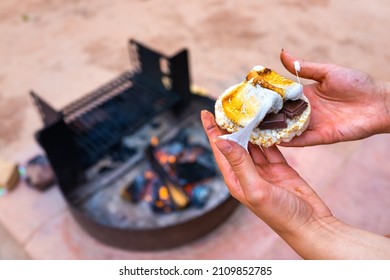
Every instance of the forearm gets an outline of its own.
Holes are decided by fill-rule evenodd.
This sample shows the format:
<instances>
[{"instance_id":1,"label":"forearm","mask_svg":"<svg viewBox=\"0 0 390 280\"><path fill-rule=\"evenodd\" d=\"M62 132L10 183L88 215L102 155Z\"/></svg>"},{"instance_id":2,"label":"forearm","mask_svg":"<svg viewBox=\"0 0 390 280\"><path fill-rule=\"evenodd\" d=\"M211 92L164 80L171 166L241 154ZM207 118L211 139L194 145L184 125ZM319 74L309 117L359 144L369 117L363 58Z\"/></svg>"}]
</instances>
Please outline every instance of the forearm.
<instances>
[{"instance_id":1,"label":"forearm","mask_svg":"<svg viewBox=\"0 0 390 280\"><path fill-rule=\"evenodd\" d=\"M314 222L305 228L294 233L295 236L290 236L282 237L299 255L305 259L390 259L390 239L383 236L352 227L341 222L333 217L331 217Z\"/></svg>"}]
</instances>

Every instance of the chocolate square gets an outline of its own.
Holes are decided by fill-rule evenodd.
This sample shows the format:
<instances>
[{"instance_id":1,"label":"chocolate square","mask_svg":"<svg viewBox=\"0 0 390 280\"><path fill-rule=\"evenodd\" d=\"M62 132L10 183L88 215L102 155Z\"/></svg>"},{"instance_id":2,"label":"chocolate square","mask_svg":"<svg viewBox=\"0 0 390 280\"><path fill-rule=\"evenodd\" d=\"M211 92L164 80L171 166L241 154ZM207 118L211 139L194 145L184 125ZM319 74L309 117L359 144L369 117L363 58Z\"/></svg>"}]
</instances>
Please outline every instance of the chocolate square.
<instances>
[{"instance_id":1,"label":"chocolate square","mask_svg":"<svg viewBox=\"0 0 390 280\"><path fill-rule=\"evenodd\" d=\"M286 128L287 126L287 119L285 114L283 113L278 113L276 114L268 114L263 120L258 127L261 129L267 129Z\"/></svg>"},{"instance_id":2,"label":"chocolate square","mask_svg":"<svg viewBox=\"0 0 390 280\"><path fill-rule=\"evenodd\" d=\"M308 104L304 100L298 99L300 100L294 100L296 101L289 100L284 103L283 107L280 111L280 113L282 113L286 114L288 118L292 118L298 116L303 113L303 111L307 108Z\"/></svg>"}]
</instances>

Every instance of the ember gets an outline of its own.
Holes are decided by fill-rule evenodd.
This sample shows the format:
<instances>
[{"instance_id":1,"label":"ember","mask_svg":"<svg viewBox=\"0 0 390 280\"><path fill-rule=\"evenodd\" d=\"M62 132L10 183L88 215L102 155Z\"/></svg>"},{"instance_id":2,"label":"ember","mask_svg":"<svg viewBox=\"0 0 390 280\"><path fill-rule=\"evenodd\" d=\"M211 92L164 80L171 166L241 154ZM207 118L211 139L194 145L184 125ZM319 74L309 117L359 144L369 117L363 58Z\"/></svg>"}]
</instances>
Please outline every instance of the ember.
<instances>
[{"instance_id":1,"label":"ember","mask_svg":"<svg viewBox=\"0 0 390 280\"><path fill-rule=\"evenodd\" d=\"M169 213L175 210L180 210L191 206L198 207L202 207L206 204L211 192L210 188L207 184L207 180L216 175L216 168L213 162L211 151L202 145L188 143L187 136L180 132L173 140L163 145L158 146L159 141L157 137L153 136L150 141L150 145L146 148L145 153L149 163L143 174L136 176L129 186L122 189L121 194L123 199L136 203L142 200L147 201L151 206L154 212L159 213Z\"/></svg>"}]
</instances>

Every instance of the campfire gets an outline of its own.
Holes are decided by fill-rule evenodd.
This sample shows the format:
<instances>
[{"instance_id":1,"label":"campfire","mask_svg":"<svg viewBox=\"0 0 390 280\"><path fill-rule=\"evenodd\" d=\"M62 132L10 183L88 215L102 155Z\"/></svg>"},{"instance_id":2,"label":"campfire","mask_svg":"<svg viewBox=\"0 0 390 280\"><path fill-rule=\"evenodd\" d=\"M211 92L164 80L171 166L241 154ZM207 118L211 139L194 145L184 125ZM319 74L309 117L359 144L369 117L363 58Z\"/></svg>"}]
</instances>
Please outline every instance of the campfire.
<instances>
[{"instance_id":1,"label":"campfire","mask_svg":"<svg viewBox=\"0 0 390 280\"><path fill-rule=\"evenodd\" d=\"M224 221L235 209L237 202L230 195L218 170L200 121L201 109L213 110L214 101L206 97L196 95L191 92L187 53L185 49L170 58L131 40L129 48L134 69L123 73L116 78L58 111L53 108L35 93L31 94L45 125L35 136L44 149L57 178L57 182L75 219L90 235L107 244L124 249L151 250L164 249L187 243L208 233Z\"/></svg>"}]
</instances>

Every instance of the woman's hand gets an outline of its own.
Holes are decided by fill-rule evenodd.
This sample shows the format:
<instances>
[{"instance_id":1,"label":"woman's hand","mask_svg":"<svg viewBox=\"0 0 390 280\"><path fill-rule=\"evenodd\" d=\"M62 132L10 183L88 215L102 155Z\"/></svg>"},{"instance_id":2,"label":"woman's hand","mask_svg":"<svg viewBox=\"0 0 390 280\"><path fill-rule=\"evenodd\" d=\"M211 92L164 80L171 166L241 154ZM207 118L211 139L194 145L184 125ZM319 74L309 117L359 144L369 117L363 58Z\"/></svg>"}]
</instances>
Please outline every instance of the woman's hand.
<instances>
[{"instance_id":1,"label":"woman's hand","mask_svg":"<svg viewBox=\"0 0 390 280\"><path fill-rule=\"evenodd\" d=\"M208 138L217 163L231 194L271 227L279 235L300 255L304 258L316 259L359 258L390 258L390 240L384 237L367 232L362 231L346 225L333 217L329 209L318 196L294 169L290 167L277 147L263 148L249 144L249 154L239 145L231 141L219 139L225 132L220 129L216 123L214 117L210 112L202 111L201 115L203 126Z\"/></svg>"},{"instance_id":2,"label":"woman's hand","mask_svg":"<svg viewBox=\"0 0 390 280\"><path fill-rule=\"evenodd\" d=\"M299 235L305 228L322 220L331 222L335 220L330 211L317 195L295 170L290 167L276 145L267 149L251 144L249 146L249 155L244 149L234 142L216 138L224 133L217 125L211 112L203 111L201 115L203 125L208 137L217 162L228 188L232 195L251 210L287 241Z\"/></svg>"},{"instance_id":3,"label":"woman's hand","mask_svg":"<svg viewBox=\"0 0 390 280\"><path fill-rule=\"evenodd\" d=\"M293 138L291 142L287 143L282 143L283 146L303 146L334 143L337 142L361 139L379 133L390 132L390 87L388 83L376 80L365 73L331 64L324 64L308 62L295 58L283 50L280 56L283 64L291 73L295 74L294 61L298 60L301 66L300 77L315 80L316 82L312 84L304 86L304 92L310 101L312 108L310 125L307 129L301 136Z\"/></svg>"}]
</instances>

